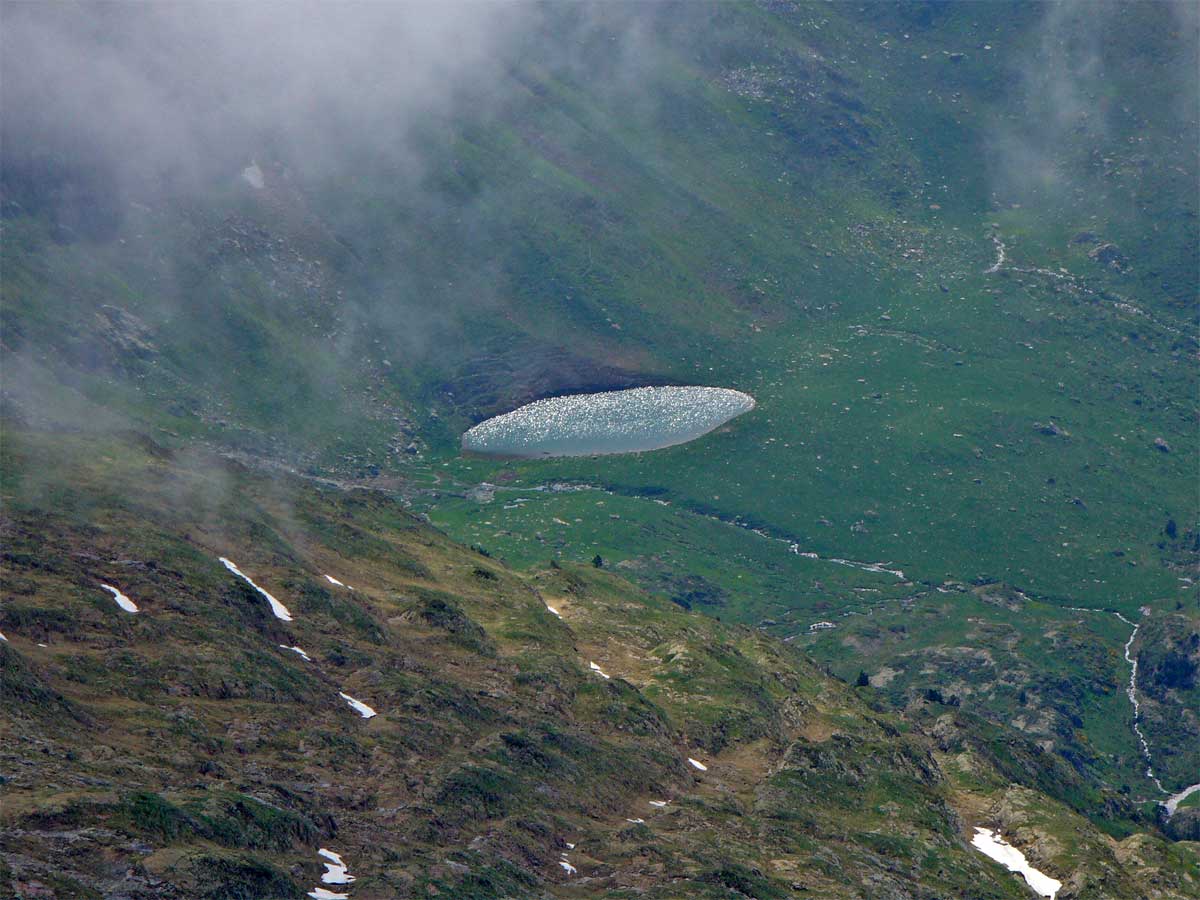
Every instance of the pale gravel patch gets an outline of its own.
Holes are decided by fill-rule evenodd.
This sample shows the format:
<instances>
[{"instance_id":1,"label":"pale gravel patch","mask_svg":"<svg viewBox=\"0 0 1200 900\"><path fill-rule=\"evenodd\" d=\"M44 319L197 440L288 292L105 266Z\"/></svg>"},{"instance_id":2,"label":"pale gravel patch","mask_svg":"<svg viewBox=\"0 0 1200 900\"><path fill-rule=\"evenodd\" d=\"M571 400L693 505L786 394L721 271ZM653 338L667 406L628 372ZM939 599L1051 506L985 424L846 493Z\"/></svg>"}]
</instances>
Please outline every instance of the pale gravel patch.
<instances>
[{"instance_id":1,"label":"pale gravel patch","mask_svg":"<svg viewBox=\"0 0 1200 900\"><path fill-rule=\"evenodd\" d=\"M1194 784L1175 794L1162 803L1166 810L1166 814L1168 819L1174 815L1179 805L1188 797L1195 793L1200 792L1200 783Z\"/></svg>"}]
</instances>

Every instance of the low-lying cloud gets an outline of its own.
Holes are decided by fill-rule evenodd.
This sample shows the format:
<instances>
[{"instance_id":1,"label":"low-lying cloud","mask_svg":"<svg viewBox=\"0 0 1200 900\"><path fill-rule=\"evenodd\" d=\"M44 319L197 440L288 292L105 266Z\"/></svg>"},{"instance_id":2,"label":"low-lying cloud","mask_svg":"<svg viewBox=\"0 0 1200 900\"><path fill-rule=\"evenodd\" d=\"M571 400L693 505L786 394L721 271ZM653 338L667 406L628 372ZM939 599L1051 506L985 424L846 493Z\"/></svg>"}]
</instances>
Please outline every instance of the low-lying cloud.
<instances>
[{"instance_id":1,"label":"low-lying cloud","mask_svg":"<svg viewBox=\"0 0 1200 900\"><path fill-rule=\"evenodd\" d=\"M445 111L458 91L486 89L503 57L502 48L538 18L537 8L526 4L420 3L391 4L257 3L87 4L6 4L0 42L2 52L3 148L7 166L46 156L92 160L126 183L155 177L200 178L264 148L318 165L356 141L403 150L414 123Z\"/></svg>"}]
</instances>

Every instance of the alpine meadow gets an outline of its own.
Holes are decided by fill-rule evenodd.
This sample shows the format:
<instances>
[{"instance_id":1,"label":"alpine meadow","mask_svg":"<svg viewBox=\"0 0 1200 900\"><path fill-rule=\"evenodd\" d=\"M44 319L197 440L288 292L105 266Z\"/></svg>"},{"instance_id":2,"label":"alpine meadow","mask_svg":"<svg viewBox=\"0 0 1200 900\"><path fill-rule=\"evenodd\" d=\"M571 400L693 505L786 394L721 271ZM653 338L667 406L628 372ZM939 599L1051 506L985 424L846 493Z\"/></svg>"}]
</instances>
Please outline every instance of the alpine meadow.
<instances>
[{"instance_id":1,"label":"alpine meadow","mask_svg":"<svg viewBox=\"0 0 1200 900\"><path fill-rule=\"evenodd\" d=\"M0 899L113 900L585 900L1174 900L1200 897L1200 7L1196 0L506 0L129 2L0 0Z\"/></svg>"}]
</instances>

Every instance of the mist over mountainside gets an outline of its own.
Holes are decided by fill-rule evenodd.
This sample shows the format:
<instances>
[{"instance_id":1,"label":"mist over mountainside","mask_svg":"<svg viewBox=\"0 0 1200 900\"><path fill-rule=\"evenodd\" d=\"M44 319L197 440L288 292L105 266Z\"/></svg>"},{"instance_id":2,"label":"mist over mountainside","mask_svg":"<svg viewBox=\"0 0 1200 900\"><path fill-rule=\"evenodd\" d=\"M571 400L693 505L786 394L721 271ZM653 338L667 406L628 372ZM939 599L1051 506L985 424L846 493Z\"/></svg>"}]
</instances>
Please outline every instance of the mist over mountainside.
<instances>
[{"instance_id":1,"label":"mist over mountainside","mask_svg":"<svg viewBox=\"0 0 1200 900\"><path fill-rule=\"evenodd\" d=\"M762 3L4 4L0 11L0 263L4 690L0 897L283 897L309 894L335 851L357 880L321 888L353 897L1021 897L1030 889L970 845L973 828L996 829L1063 886L1057 897L1195 897L1200 791L1164 807L1200 778L1200 382L1198 378L1200 18L1194 3ZM625 455L512 460L461 452L466 429L539 398L648 385L705 385L749 393L755 408L689 444Z\"/></svg>"}]
</instances>

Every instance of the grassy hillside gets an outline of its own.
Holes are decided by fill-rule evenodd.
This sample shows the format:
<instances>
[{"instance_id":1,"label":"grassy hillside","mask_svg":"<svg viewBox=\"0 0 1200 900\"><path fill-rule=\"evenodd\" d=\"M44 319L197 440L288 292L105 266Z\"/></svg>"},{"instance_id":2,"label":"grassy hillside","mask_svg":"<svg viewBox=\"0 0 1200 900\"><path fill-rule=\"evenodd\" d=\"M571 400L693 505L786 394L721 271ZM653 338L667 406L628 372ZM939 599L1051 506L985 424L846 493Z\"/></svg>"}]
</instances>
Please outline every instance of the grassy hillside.
<instances>
[{"instance_id":1,"label":"grassy hillside","mask_svg":"<svg viewBox=\"0 0 1200 900\"><path fill-rule=\"evenodd\" d=\"M589 566L551 567L522 576L453 542L375 491L346 492L285 477L268 478L211 457L177 455L141 437L97 439L9 430L5 450L3 667L8 706L0 889L5 896L298 897L320 882L320 846L340 854L355 877L355 898L449 894L459 897L787 897L939 896L1022 897L1025 887L965 844L973 824L1002 825L1047 869L1088 897L1192 896L1197 890L1193 844L1166 842L1131 806L1064 771L1053 777L1037 745L934 707L901 718L880 708L873 690L847 686L774 638L690 612ZM263 597L219 564L225 555L288 608L293 621L277 620ZM1080 814L1108 805L1113 842ZM100 584L114 584L139 607L137 614L119 609ZM341 692L371 705L379 715L364 720L338 697ZM42 477L51 465L74 486L68 493Z\"/></svg>"},{"instance_id":2,"label":"grassy hillside","mask_svg":"<svg viewBox=\"0 0 1200 900\"><path fill-rule=\"evenodd\" d=\"M123 510L126 555L178 572L171 590L212 599L233 589L211 556L253 546L329 628L355 628L359 668L405 691L390 621L458 620L428 597L377 595L362 609L289 565L360 539L364 563L341 580L391 577L464 600L478 584L524 596L552 560L591 583L617 574L654 594L637 601L695 629L719 628L700 613L801 646L844 679L870 675L875 698L899 715L935 690L990 726L1020 730L1093 790L1110 789L1130 802L1157 800L1132 730L1123 647L1136 620L1146 730L1156 771L1172 791L1195 780L1200 495L1197 491L1197 31L1184 5L825 4L761 3L550 6L514 37L490 69L393 141L392 109L298 141L267 129L235 132L192 172L190 159L129 172L88 143L4 132L0 301L9 490L24 568L57 533L65 576L42 586L21 573L0 611L46 637L65 627L63 601L111 614L108 597L79 594L81 535L104 535L103 517ZM525 462L461 457L458 435L479 419L547 394L665 382L732 386L755 395L757 410L693 444L636 456ZM236 678L219 664L132 657L115 668L64 659L62 669L110 683L200 683L266 703L329 700L322 716L346 714L312 671L297 682L275 663L269 691L252 686L264 659L249 636ZM391 530L416 528L397 501L487 557L437 549L502 576L416 577L432 562L408 546L414 572L382 568ZM444 643L462 650L475 692L507 671L497 661L518 653L470 603ZM145 460L126 458L128 433L162 447L162 482L142 485ZM246 515L238 491L274 484L256 514L292 524L283 534ZM464 743L501 712L485 703L455 712ZM658 754L685 732L685 714L664 706ZM358 501L350 487L374 491L335 528L315 512ZM392 734L382 746L346 747L364 766L409 740ZM523 627L549 641L559 626L534 607ZM180 601L213 641L223 620ZM648 749L632 771L674 771ZM322 736L310 752L332 761L342 744ZM189 459L205 460L201 475L171 475ZM505 797L525 789L507 782L477 792ZM53 468L41 459L51 449L78 461ZM943 892L973 876L949 866ZM314 479L316 501L283 473ZM206 841L223 825L186 826ZM510 725L540 735L536 716ZM598 553L606 571L578 573ZM1079 801L1070 810L1112 819Z\"/></svg>"}]
</instances>

